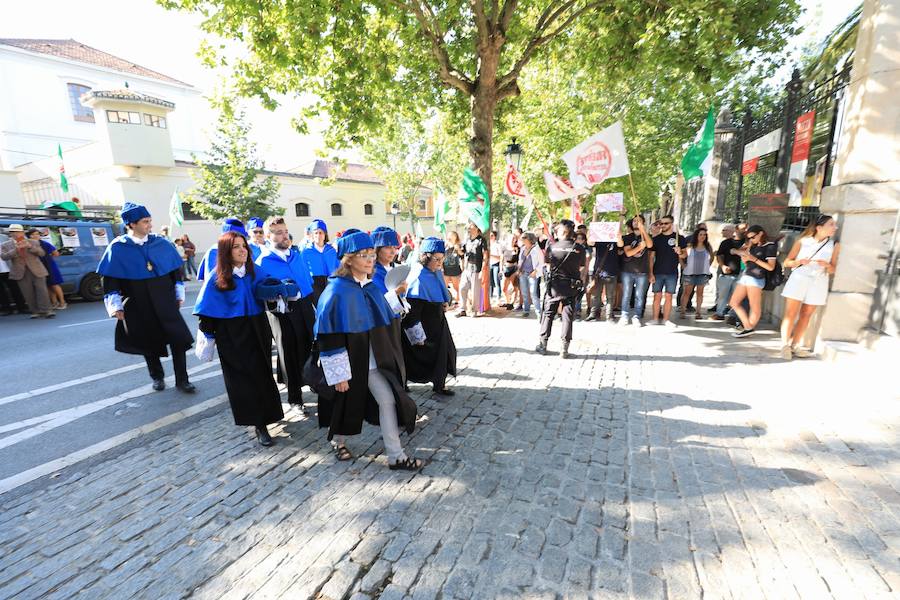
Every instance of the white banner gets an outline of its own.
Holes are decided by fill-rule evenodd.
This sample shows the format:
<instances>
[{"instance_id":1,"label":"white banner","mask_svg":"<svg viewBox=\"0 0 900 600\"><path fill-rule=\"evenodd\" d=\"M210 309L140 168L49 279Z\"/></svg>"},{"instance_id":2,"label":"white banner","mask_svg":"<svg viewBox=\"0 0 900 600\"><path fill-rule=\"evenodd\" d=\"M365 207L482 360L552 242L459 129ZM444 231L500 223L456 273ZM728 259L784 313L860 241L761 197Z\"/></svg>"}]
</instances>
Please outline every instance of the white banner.
<instances>
[{"instance_id":1,"label":"white banner","mask_svg":"<svg viewBox=\"0 0 900 600\"><path fill-rule=\"evenodd\" d=\"M509 163L504 181L504 188L506 193L511 196L519 198L524 198L528 197L528 192L522 179L516 169L512 164Z\"/></svg>"},{"instance_id":2,"label":"white banner","mask_svg":"<svg viewBox=\"0 0 900 600\"><path fill-rule=\"evenodd\" d=\"M575 188L567 179L555 175L548 171L545 171L544 176L545 182L548 192L549 197L551 201L560 201L565 200L582 195L587 194L589 190L582 188Z\"/></svg>"},{"instance_id":3,"label":"white banner","mask_svg":"<svg viewBox=\"0 0 900 600\"><path fill-rule=\"evenodd\" d=\"M628 175L630 171L621 122L617 122L589 138L562 156L569 168L571 181L574 186L589 187L601 183L608 178L613 178Z\"/></svg>"},{"instance_id":4,"label":"white banner","mask_svg":"<svg viewBox=\"0 0 900 600\"><path fill-rule=\"evenodd\" d=\"M779 149L781 138L781 129L771 132L745 145L743 160L745 162L750 160L770 153L775 152Z\"/></svg>"},{"instance_id":5,"label":"white banner","mask_svg":"<svg viewBox=\"0 0 900 600\"><path fill-rule=\"evenodd\" d=\"M624 200L623 193L618 192L614 193L597 194L593 213L616 212L622 212L624 209Z\"/></svg>"}]
</instances>

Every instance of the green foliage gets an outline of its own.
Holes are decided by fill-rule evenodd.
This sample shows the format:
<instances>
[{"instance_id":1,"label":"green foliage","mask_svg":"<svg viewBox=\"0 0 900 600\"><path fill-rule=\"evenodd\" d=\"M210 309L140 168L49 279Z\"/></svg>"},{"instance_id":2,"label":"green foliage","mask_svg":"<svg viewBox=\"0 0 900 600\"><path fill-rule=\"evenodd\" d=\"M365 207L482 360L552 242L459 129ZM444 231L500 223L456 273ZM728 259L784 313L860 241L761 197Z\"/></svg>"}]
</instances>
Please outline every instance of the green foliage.
<instances>
[{"instance_id":1,"label":"green foliage","mask_svg":"<svg viewBox=\"0 0 900 600\"><path fill-rule=\"evenodd\" d=\"M283 208L278 207L279 183L274 176L261 177L265 165L256 155L255 145L248 140L249 127L246 123L243 112L236 111L231 100L219 98L212 101L214 108L219 109L216 136L206 158L192 157L198 166L191 174L197 185L184 195L194 211L208 219L217 220L230 216L237 216L244 220L253 217L267 218L268 216L282 214Z\"/></svg>"},{"instance_id":2,"label":"green foliage","mask_svg":"<svg viewBox=\"0 0 900 600\"><path fill-rule=\"evenodd\" d=\"M843 61L852 54L855 48L863 7L861 3L839 24L827 35L821 46L804 61L803 76L805 81L818 81L826 78L843 65Z\"/></svg>"}]
</instances>

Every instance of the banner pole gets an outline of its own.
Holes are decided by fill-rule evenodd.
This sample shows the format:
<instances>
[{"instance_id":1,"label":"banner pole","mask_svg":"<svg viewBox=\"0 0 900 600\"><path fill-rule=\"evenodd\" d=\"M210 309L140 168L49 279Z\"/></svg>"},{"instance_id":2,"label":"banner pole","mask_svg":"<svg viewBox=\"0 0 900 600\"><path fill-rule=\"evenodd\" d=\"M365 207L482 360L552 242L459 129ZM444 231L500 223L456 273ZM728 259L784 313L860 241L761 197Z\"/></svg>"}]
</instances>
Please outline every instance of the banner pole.
<instances>
[{"instance_id":1,"label":"banner pole","mask_svg":"<svg viewBox=\"0 0 900 600\"><path fill-rule=\"evenodd\" d=\"M632 176L629 170L628 176L633 202L636 214L639 214L639 209L634 188Z\"/></svg>"}]
</instances>

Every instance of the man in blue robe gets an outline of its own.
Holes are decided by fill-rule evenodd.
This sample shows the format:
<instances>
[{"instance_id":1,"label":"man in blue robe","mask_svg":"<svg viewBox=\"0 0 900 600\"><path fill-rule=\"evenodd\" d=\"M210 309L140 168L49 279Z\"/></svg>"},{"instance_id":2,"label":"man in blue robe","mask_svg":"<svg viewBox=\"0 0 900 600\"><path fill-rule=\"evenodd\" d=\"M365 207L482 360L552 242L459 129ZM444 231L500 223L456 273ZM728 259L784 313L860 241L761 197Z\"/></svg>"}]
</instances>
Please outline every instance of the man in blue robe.
<instances>
[{"instance_id":1,"label":"man in blue robe","mask_svg":"<svg viewBox=\"0 0 900 600\"><path fill-rule=\"evenodd\" d=\"M126 202L120 213L127 233L117 237L108 245L96 271L103 276L104 302L109 316L118 319L115 334L115 349L120 352L144 356L153 382L153 389L159 391L165 388L164 373L160 358L168 355L167 348L171 350L177 388L186 393L193 393L195 388L188 378L185 353L193 345L193 338L180 312L185 296L181 273L182 261L174 245L163 237L151 233L152 221L150 214L144 206Z\"/></svg>"}]
</instances>

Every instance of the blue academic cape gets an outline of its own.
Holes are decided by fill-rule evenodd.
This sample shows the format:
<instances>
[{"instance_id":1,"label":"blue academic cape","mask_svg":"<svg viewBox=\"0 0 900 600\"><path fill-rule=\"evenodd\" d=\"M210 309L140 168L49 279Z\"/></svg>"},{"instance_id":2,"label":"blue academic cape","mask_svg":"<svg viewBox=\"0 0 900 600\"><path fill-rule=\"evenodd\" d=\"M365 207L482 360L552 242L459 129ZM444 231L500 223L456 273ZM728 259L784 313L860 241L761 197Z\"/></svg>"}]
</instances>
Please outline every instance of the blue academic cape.
<instances>
[{"instance_id":1,"label":"blue academic cape","mask_svg":"<svg viewBox=\"0 0 900 600\"><path fill-rule=\"evenodd\" d=\"M450 302L451 298L444 279L442 270L433 271L419 264L413 265L408 280L409 284L406 296L407 298L418 299L430 302L444 303Z\"/></svg>"},{"instance_id":2,"label":"blue academic cape","mask_svg":"<svg viewBox=\"0 0 900 600\"><path fill-rule=\"evenodd\" d=\"M335 248L327 243L321 252L311 244L302 250L302 255L309 267L311 277L323 276L330 277L339 266L339 261Z\"/></svg>"},{"instance_id":3,"label":"blue academic cape","mask_svg":"<svg viewBox=\"0 0 900 600\"><path fill-rule=\"evenodd\" d=\"M372 281L378 288L382 293L382 294L386 294L388 291L385 282L385 278L387 274L387 270L384 266L377 262L376 262L374 270L372 277Z\"/></svg>"},{"instance_id":4,"label":"blue academic cape","mask_svg":"<svg viewBox=\"0 0 900 600\"><path fill-rule=\"evenodd\" d=\"M313 287L309 267L301 253L292 247L287 262L269 248L264 248L258 258L254 262L264 270L268 276L281 280L292 279L299 287L302 298L311 295L313 291Z\"/></svg>"},{"instance_id":5,"label":"blue academic cape","mask_svg":"<svg viewBox=\"0 0 900 600\"><path fill-rule=\"evenodd\" d=\"M378 287L370 281L363 287L356 280L349 277L331 277L318 302L314 330L315 338L322 334L347 334L367 332L377 327L390 325L394 318L394 314Z\"/></svg>"},{"instance_id":6,"label":"blue academic cape","mask_svg":"<svg viewBox=\"0 0 900 600\"><path fill-rule=\"evenodd\" d=\"M266 274L261 269L257 269L252 277L248 274L243 277L234 277L235 290L221 290L216 287L217 274L214 269L204 281L195 303L193 314L216 318L224 319L257 315L264 310L263 302L257 298L257 288L260 282L266 279Z\"/></svg>"},{"instance_id":7,"label":"blue academic cape","mask_svg":"<svg viewBox=\"0 0 900 600\"><path fill-rule=\"evenodd\" d=\"M126 235L117 236L107 247L97 267L96 272L104 276L132 280L142 280L156 278L170 273L181 268L183 262L174 245L164 237L153 234L149 234L147 241L142 245L138 245Z\"/></svg>"}]
</instances>

